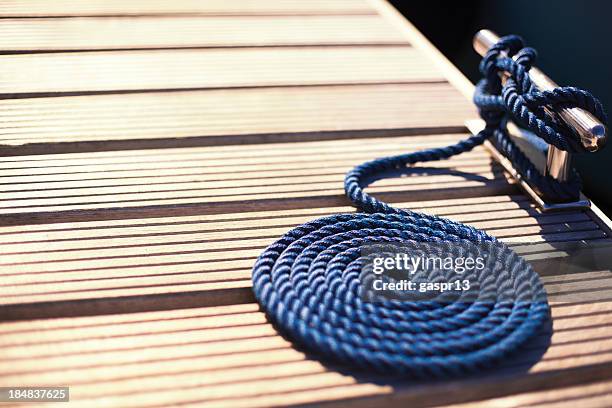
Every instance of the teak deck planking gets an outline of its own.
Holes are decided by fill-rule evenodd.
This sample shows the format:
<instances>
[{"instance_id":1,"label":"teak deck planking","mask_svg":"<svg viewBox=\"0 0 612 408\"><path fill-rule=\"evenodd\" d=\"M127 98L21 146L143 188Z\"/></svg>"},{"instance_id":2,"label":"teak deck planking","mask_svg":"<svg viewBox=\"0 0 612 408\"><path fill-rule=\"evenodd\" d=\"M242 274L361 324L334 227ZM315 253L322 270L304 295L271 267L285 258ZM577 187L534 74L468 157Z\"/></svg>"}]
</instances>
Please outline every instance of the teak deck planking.
<instances>
[{"instance_id":1,"label":"teak deck planking","mask_svg":"<svg viewBox=\"0 0 612 408\"><path fill-rule=\"evenodd\" d=\"M505 366L484 376L444 382L418 383L373 376L322 363L292 346L265 319L250 291L250 268L261 250L288 229L319 216L354 211L342 194L343 174L355 164L376 157L452 143L468 135L463 122L476 114L467 98L472 86L407 22L382 1L131 1L4 1L0 6L0 50L4 68L0 88L0 246L0 349L0 385L70 385L72 402L84 406L252 406L328 404L367 406L410 404L416 406L465 404L514 406L519 404L603 406L610 405L612 364L610 272L596 268L566 275L549 266L577 248L607 248L611 243L609 221L597 209L542 215L481 147L451 160L417 166L402 177L377 181L369 191L399 206L444 216L484 229L514 247L542 274L553 304L554 327Z\"/></svg>"},{"instance_id":2,"label":"teak deck planking","mask_svg":"<svg viewBox=\"0 0 612 408\"><path fill-rule=\"evenodd\" d=\"M7 127L1 135L2 151L7 154L49 153L49 148L56 152L78 151L102 150L106 147L140 149L154 147L182 147L190 143L222 145L276 140L283 137L283 141L310 139L321 140L328 134L330 139L374 136L381 134L414 134L450 132L466 132L462 121L467 117L474 117L475 111L458 92L447 83L423 84L401 84L339 85L304 87L288 87L140 93L120 95L97 95L0 100L0 117ZM121 122L116 119L118 109L123 114Z\"/></svg>"},{"instance_id":3,"label":"teak deck planking","mask_svg":"<svg viewBox=\"0 0 612 408\"><path fill-rule=\"evenodd\" d=\"M291 143L294 149L286 149L287 144L249 145L234 146L230 151L213 147L143 151L123 152L123 159L92 153L84 155L44 155L45 161L36 156L22 156L23 161L8 163L5 173L1 169L3 201L0 205L0 214L14 214L49 211L93 210L108 208L146 207L164 205L204 205L211 209L218 203L239 203L264 199L272 200L304 198L343 202L343 175L358 162L365 161L374 154L379 156L394 154L402 148L420 149L433 144L444 145L460 140L465 134L419 137L405 137L389 138L382 145L379 139L365 139L317 142ZM414 199L449 189L464 189L467 195L495 189L513 190L499 166L494 164L485 149L481 148L451 160L432 164L412 176L380 180L373 185L372 191L410 195Z\"/></svg>"},{"instance_id":4,"label":"teak deck planking","mask_svg":"<svg viewBox=\"0 0 612 408\"><path fill-rule=\"evenodd\" d=\"M306 2L299 0L242 0L238 2L229 2L225 0L183 0L176 2L168 2L164 0L133 0L129 2L122 0L98 0L90 1L58 0L50 3L45 0L5 0L0 7L0 17L63 17L86 16L181 16L185 15L216 16L230 15L243 16L260 16L279 15L283 17L295 15L345 15L362 14L369 15L377 13L367 0L310 0Z\"/></svg>"},{"instance_id":5,"label":"teak deck planking","mask_svg":"<svg viewBox=\"0 0 612 408\"><path fill-rule=\"evenodd\" d=\"M405 46L364 46L342 47L331 47L230 48L175 50L138 50L127 53L120 51L3 55L4 67L3 80L0 84L0 95L9 98L85 93L108 93L157 90L203 89L284 86L302 86L343 84L398 83L418 83L440 81L439 75L432 75L433 65L427 60L418 58L418 53L413 48Z\"/></svg>"},{"instance_id":6,"label":"teak deck planking","mask_svg":"<svg viewBox=\"0 0 612 408\"><path fill-rule=\"evenodd\" d=\"M84 406L164 406L175 404L202 406L243 406L314 402L377 395L377 403L386 403L386 399L416 403L446 403L464 399L476 390L485 396L496 392L490 389L499 379L473 379L463 382L428 384L405 383L376 377L370 382L310 359L279 336L254 303L180 310L6 323L1 329L4 360L3 370L12 372L5 380L55 384L59 375L74 387L72 396ZM541 360L531 368L529 376L509 376L503 380L508 389L536 390L552 379L568 381L558 373L561 368L566 376L576 376L587 365L599 375L611 366L612 353L594 353L585 350L610 345L610 340L601 340L611 319L612 302L561 306L554 310L555 328L552 345ZM520 359L512 362L515 367L526 363ZM589 323L581 317L586 314L592 317Z\"/></svg>"},{"instance_id":7,"label":"teak deck planking","mask_svg":"<svg viewBox=\"0 0 612 408\"><path fill-rule=\"evenodd\" d=\"M349 207L323 207L319 209L284 210L154 218L85 221L32 226L28 230L14 226L0 227L0 242L3 247L1 300L6 318L21 318L27 315L36 316L36 302L60 302L64 308L79 304L82 309L84 300L96 300L95 307L109 312L121 310L119 296L158 296L159 305L182 301L173 298L173 294L187 292L200 293L202 298L194 304L208 304L204 291L216 289L227 298L252 299L250 289L250 268L260 251L286 230L319 216L354 211ZM576 212L561 215L536 213L522 197L497 196L481 198L447 200L442 208L439 201L398 203L401 207L418 209L433 214L448 216L486 230L513 245L521 245L581 240L607 241L607 236L587 214ZM536 260L540 253L552 253L554 248L518 249ZM38 312L46 315L49 311L40 307ZM126 301L124 307L129 310L134 307Z\"/></svg>"},{"instance_id":8,"label":"teak deck planking","mask_svg":"<svg viewBox=\"0 0 612 408\"><path fill-rule=\"evenodd\" d=\"M55 19L24 18L0 20L0 50L5 53L20 53L42 51L51 52L93 50L187 48L206 47L258 47L345 45L391 45L406 44L406 40L379 15L313 15L289 15L282 18L271 16L251 17L247 16L203 18L190 16L167 19L155 17L142 17L136 18L90 17ZM235 26L240 26L243 30L237 31Z\"/></svg>"}]
</instances>

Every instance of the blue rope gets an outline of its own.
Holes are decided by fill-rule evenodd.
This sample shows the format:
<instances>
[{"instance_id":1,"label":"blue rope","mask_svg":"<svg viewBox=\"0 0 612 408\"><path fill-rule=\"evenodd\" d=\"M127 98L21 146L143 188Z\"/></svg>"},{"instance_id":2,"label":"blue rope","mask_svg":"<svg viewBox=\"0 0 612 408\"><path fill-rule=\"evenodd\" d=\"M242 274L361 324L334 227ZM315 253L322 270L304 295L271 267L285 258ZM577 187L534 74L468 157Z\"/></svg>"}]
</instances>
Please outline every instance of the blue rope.
<instances>
[{"instance_id":1,"label":"blue rope","mask_svg":"<svg viewBox=\"0 0 612 408\"><path fill-rule=\"evenodd\" d=\"M480 135L491 140L495 147L511 161L516 170L538 191L545 201L554 202L576 201L579 197L581 183L578 174L573 170L567 182L560 182L548 175L541 174L509 137L504 124L510 119L529 130L549 144L565 151L580 153L585 151L575 134L551 113L565 107L579 107L592 113L603 123L607 123L607 117L600 101L587 91L572 87L559 87L549 91L537 91L533 85L528 73L536 58L536 52L533 48L525 47L522 39L514 34L503 38L492 47L481 61L480 70L484 77L476 86L474 101L487 125ZM503 87L499 73L509 75Z\"/></svg>"},{"instance_id":2,"label":"blue rope","mask_svg":"<svg viewBox=\"0 0 612 408\"><path fill-rule=\"evenodd\" d=\"M345 194L363 213L335 215L314 220L291 230L264 251L254 265L252 279L255 296L269 318L283 334L307 350L334 361L365 369L417 378L439 378L462 375L494 365L533 337L549 318L549 308L542 285L532 268L505 245L487 234L472 227L445 219L416 212L395 208L371 196L364 191L370 180L390 172L405 170L410 164L444 159L470 150L491 138L527 173L534 171L506 135L502 127L510 114L546 141L566 150L577 148L564 131L542 108L546 106L580 106L603 118L601 106L589 93L571 88L563 88L550 92L535 92L526 73L536 53L524 47L518 37L510 36L502 39L485 57L481 66L486 79L479 84L474 98L487 125L482 132L453 145L369 161L356 167L345 176ZM359 250L365 245L376 243L408 243L412 242L459 243L464 241L484 245L495 255L496 264L504 280L495 284L514 294L513 300L439 303L435 302L409 302L393 300L370 302L364 300L359 278L364 263ZM554 185L544 191L570 195L573 187ZM503 88L497 74L500 70L509 73L510 77ZM511 56L519 53L517 60L498 57L503 50ZM543 176L538 182L549 183Z\"/></svg>"}]
</instances>

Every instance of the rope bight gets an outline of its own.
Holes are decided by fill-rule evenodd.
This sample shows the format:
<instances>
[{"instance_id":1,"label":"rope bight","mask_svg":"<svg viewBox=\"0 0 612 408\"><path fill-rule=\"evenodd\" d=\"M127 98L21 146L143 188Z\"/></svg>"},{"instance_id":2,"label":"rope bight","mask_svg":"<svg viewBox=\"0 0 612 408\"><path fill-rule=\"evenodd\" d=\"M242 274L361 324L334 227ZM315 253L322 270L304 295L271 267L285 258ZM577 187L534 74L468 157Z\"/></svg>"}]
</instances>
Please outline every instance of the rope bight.
<instances>
[{"instance_id":1,"label":"rope bight","mask_svg":"<svg viewBox=\"0 0 612 408\"><path fill-rule=\"evenodd\" d=\"M490 139L511 159L521 172L535 182L548 195L571 197L579 187L575 179L566 186L540 175L507 137L504 128L509 117L521 123L547 142L565 150L576 151L580 149L569 132L544 110L564 106L580 106L605 121L602 105L586 91L566 87L543 93L534 90L527 73L536 56L533 49L524 47L519 37L508 36L501 39L482 60L481 68L484 78L477 86L474 99L486 124L484 131L453 145L373 160L356 167L345 176L345 194L362 213L334 215L314 220L291 230L264 251L254 265L252 279L255 296L268 317L282 333L307 351L334 361L360 368L415 378L439 378L462 375L491 366L517 349L536 334L549 318L549 308L544 291L537 275L526 262L502 243L484 232L457 222L408 210L398 209L371 196L364 191L370 180L419 162L441 160L468 151ZM363 262L360 249L370 243L406 243L410 242L447 243L469 242L488 246L501 277L482 286L513 293L514 297L495 301L469 302L409 302L390 299L371 303L363 298L359 277ZM510 75L503 85L498 75L501 71Z\"/></svg>"}]
</instances>

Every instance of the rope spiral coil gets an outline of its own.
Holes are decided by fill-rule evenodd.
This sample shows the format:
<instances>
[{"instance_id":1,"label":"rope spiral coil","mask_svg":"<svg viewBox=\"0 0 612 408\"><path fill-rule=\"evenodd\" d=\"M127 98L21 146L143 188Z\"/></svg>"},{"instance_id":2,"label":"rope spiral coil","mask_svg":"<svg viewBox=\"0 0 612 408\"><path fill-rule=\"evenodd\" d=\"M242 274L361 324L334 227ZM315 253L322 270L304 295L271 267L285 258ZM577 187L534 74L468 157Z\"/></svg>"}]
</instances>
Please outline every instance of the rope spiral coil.
<instances>
[{"instance_id":1,"label":"rope spiral coil","mask_svg":"<svg viewBox=\"0 0 612 408\"><path fill-rule=\"evenodd\" d=\"M453 145L369 161L354 168L345 177L345 194L362 213L334 215L317 219L294 228L266 249L255 262L252 276L254 295L269 318L283 334L307 350L332 360L360 368L416 378L441 378L466 374L494 365L533 337L550 318L545 293L537 275L526 262L502 243L484 232L457 222L408 210L398 209L371 196L364 191L371 180L388 172L403 170L415 163L445 159L470 150L491 138L496 139L515 162L521 162L520 152L505 135L503 128L508 115L526 122L529 128L549 143L568 150L577 148L560 126L542 106L580 106L604 118L600 103L586 92L569 87L546 93L534 91L527 72L536 54L532 49L524 48L518 37L510 36L501 39L483 60L481 66L485 79L479 84L474 98L487 125L482 132ZM465 241L485 246L495 255L495 264L504 282L497 280L494 290L512 292L513 300L440 303L435 301L407 302L392 300L369 302L364 299L358 275L364 264L360 249L370 243L409 243L413 242L458 243ZM511 76L502 87L497 74L501 69ZM550 191L567 193L571 188L555 186ZM502 51L511 56L519 54L516 60L498 57ZM523 162L524 170L533 171Z\"/></svg>"}]
</instances>

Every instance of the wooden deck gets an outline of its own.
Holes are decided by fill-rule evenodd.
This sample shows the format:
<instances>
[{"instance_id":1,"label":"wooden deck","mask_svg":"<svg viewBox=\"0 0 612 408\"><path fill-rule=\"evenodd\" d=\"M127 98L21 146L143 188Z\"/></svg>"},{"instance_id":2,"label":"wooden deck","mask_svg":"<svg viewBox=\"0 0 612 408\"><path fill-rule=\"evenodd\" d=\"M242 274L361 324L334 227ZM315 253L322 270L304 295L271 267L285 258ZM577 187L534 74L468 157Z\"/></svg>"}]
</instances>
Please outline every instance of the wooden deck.
<instances>
[{"instance_id":1,"label":"wooden deck","mask_svg":"<svg viewBox=\"0 0 612 408\"><path fill-rule=\"evenodd\" d=\"M598 209L541 215L483 147L444 162L431 163L407 177L377 181L369 191L401 207L441 215L481 228L514 246L541 273L552 300L553 328L498 371L458 381L417 383L363 374L319 362L293 347L274 330L256 304L250 288L251 265L262 249L291 227L323 215L355 211L343 196L343 174L354 165L372 158L451 143L467 136L464 121L477 116L469 100L472 85L411 26L384 1L338 0L147 1L7 0L0 3L0 192L0 386L70 386L72 407L251 407L297 405L414 406L612 406L612 272L601 265L569 274L555 266L577 248L608 248L612 244L610 222Z\"/></svg>"}]
</instances>

